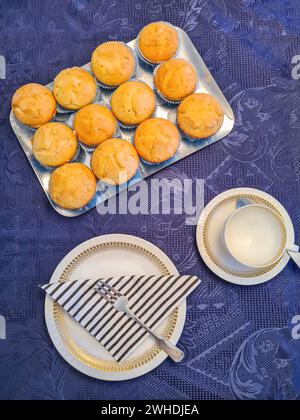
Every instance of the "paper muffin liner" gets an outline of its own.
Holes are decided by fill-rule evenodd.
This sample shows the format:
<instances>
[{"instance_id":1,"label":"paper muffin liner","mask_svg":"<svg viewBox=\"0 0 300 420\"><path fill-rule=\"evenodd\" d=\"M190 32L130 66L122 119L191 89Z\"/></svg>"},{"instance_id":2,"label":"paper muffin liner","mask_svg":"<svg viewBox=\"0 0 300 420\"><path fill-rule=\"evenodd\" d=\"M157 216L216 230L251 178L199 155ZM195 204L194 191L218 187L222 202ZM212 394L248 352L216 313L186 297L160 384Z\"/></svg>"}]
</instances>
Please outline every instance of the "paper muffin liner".
<instances>
[{"instance_id":1,"label":"paper muffin liner","mask_svg":"<svg viewBox=\"0 0 300 420\"><path fill-rule=\"evenodd\" d=\"M25 124L18 120L14 113L13 114L15 119L22 129L25 129L33 133L35 133L38 129L40 127L36 128L35 128L31 126ZM52 122L57 122L55 121L56 115L54 115L54 116L51 120L46 123L41 125L41 126Z\"/></svg>"},{"instance_id":2,"label":"paper muffin liner","mask_svg":"<svg viewBox=\"0 0 300 420\"><path fill-rule=\"evenodd\" d=\"M92 71L84 69L86 71L92 76L96 83L96 95L93 102L91 102L91 104L102 100L102 95L100 87L100 85L92 72ZM77 112L79 109L74 110L70 109L68 109L62 106L56 101L57 105L56 106L56 110L57 114L71 114ZM49 88L52 92L53 94L53 88L54 82L53 82L48 85Z\"/></svg>"},{"instance_id":3,"label":"paper muffin liner","mask_svg":"<svg viewBox=\"0 0 300 420\"><path fill-rule=\"evenodd\" d=\"M73 158L70 162L73 163L73 162L77 162L80 154L80 145L78 141L77 148L77 149L75 154Z\"/></svg>"},{"instance_id":4,"label":"paper muffin liner","mask_svg":"<svg viewBox=\"0 0 300 420\"><path fill-rule=\"evenodd\" d=\"M98 146L98 145L91 147L88 146L82 142L75 132L75 134L78 140L79 144L82 149L88 153L93 153ZM75 117L78 111L77 111L71 115L66 122L67 125L74 130L74 123ZM115 131L112 136L114 139L114 137L118 137L121 135L119 123L117 119L113 113L112 113L116 121L116 127ZM110 105L104 101L99 101L94 103L97 104L104 106L112 112Z\"/></svg>"},{"instance_id":5,"label":"paper muffin liner","mask_svg":"<svg viewBox=\"0 0 300 420\"><path fill-rule=\"evenodd\" d=\"M57 113L60 114L67 114L72 113L77 111L75 110L71 110L63 107L59 104L57 102Z\"/></svg>"},{"instance_id":6,"label":"paper muffin liner","mask_svg":"<svg viewBox=\"0 0 300 420\"><path fill-rule=\"evenodd\" d=\"M178 122L178 118L176 118L176 120L175 124L180 133L182 140L183 138L191 142L196 142L205 140L209 138L210 137L204 138L196 138L188 136L180 127Z\"/></svg>"},{"instance_id":7,"label":"paper muffin liner","mask_svg":"<svg viewBox=\"0 0 300 420\"><path fill-rule=\"evenodd\" d=\"M118 119L119 126L124 129L126 130L130 130L135 129L137 128L139 124L129 125L127 125L123 123L119 120Z\"/></svg>"},{"instance_id":8,"label":"paper muffin liner","mask_svg":"<svg viewBox=\"0 0 300 420\"><path fill-rule=\"evenodd\" d=\"M23 128L31 132L31 133L35 133L38 128L35 128L28 125L24 124L18 120L17 119L16 117L15 117L19 125ZM49 121L50 122L53 120Z\"/></svg>"},{"instance_id":9,"label":"paper muffin liner","mask_svg":"<svg viewBox=\"0 0 300 420\"><path fill-rule=\"evenodd\" d=\"M156 23L163 23L175 29L178 35L178 46L176 51L174 55L167 60L164 60L159 62L155 62L155 63L150 61L144 57L139 48L139 42L141 33L143 29L150 25L150 24L147 25L142 28L137 37L136 42L135 48L137 55L142 62L149 66L153 68L153 69L158 66L164 62L177 57L181 47L181 38L179 33L176 27L168 22L162 21L154 22Z\"/></svg>"},{"instance_id":10,"label":"paper muffin liner","mask_svg":"<svg viewBox=\"0 0 300 420\"><path fill-rule=\"evenodd\" d=\"M132 54L134 58L134 69L129 79L122 83L121 84L112 86L113 85L107 85L101 82L97 79L95 74L93 73L91 64L90 62L90 66L91 70L90 70L97 82L100 87L106 90L113 90L117 89L120 85L135 78L138 66L137 60L137 56L135 50L128 45L124 42L120 41L115 41L117 42L124 45ZM110 42L105 42L102 44L101 45L109 43Z\"/></svg>"},{"instance_id":11,"label":"paper muffin liner","mask_svg":"<svg viewBox=\"0 0 300 420\"><path fill-rule=\"evenodd\" d=\"M96 191L93 197L89 202L90 203L87 203L85 207L88 208L92 208L96 206L97 204L97 188Z\"/></svg>"},{"instance_id":12,"label":"paper muffin liner","mask_svg":"<svg viewBox=\"0 0 300 420\"><path fill-rule=\"evenodd\" d=\"M175 156L177 152L176 150L176 153L171 157L161 162L157 162L157 163L150 162L140 157L140 161L145 165L153 167L163 165L161 164L165 164L172 161Z\"/></svg>"},{"instance_id":13,"label":"paper muffin liner","mask_svg":"<svg viewBox=\"0 0 300 420\"><path fill-rule=\"evenodd\" d=\"M81 211L87 208L91 209L95 207L97 204L97 191L96 191L92 199L83 207L74 210ZM51 198L50 193L48 197L54 207L60 207L58 208L64 209L64 207L60 206Z\"/></svg>"}]
</instances>

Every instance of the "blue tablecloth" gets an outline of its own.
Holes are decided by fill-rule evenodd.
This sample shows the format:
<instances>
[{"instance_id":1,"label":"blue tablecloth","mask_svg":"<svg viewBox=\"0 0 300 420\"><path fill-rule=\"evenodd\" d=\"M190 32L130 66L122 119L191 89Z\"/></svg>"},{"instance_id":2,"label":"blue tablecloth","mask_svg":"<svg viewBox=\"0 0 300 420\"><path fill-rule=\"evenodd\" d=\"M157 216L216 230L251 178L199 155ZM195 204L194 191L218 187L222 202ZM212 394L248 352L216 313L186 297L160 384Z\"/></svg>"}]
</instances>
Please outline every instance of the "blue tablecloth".
<instances>
[{"instance_id":1,"label":"blue tablecloth","mask_svg":"<svg viewBox=\"0 0 300 420\"><path fill-rule=\"evenodd\" d=\"M183 225L175 218L163 223L159 216L101 216L94 210L77 219L66 219L55 213L49 204L9 125L10 102L13 91L22 84L33 81L47 84L63 67L88 63L92 49L103 41L110 39L131 40L146 23L155 20L167 20L186 30L234 109L236 116L236 128L226 139L172 166L174 176L184 173L193 178L205 178L205 202L223 191L238 186L256 187L271 193L285 205L293 220L299 243L300 199L300 81L292 77L292 58L300 53L300 4L293 0L133 0L74 1L2 0L0 16L0 55L5 57L7 65L6 80L0 80L0 314L7 318L7 340L0 340L0 399L7 399L230 399L295 399L300 397L300 342L291 338L291 321L294 315L300 314L300 291L299 272L292 262L273 282L253 288L244 288L227 284L216 277L201 261L195 243L195 227ZM74 370L58 355L49 338L44 323L44 297L37 285L47 282L59 261L75 246L88 239L105 233L126 233L143 237L157 245L172 258L180 272L200 275L203 283L188 300L187 322L180 343L187 355L185 362L177 367L168 360L157 369L143 377L125 383L111 383L94 380Z\"/></svg>"}]
</instances>

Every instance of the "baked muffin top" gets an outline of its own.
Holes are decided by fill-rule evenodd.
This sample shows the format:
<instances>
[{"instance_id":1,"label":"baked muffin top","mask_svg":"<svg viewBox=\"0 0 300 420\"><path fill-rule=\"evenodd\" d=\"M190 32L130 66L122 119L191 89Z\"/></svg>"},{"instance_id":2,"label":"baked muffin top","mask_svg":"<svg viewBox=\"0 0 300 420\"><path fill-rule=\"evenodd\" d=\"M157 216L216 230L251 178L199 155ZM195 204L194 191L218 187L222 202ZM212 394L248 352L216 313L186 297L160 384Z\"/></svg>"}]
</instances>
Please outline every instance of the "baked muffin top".
<instances>
[{"instance_id":1,"label":"baked muffin top","mask_svg":"<svg viewBox=\"0 0 300 420\"><path fill-rule=\"evenodd\" d=\"M23 86L18 89L13 96L12 101L12 109L15 116L21 123L36 128L52 120L56 113L56 101L51 91L47 88L39 84L31 83Z\"/></svg>"},{"instance_id":2,"label":"baked muffin top","mask_svg":"<svg viewBox=\"0 0 300 420\"><path fill-rule=\"evenodd\" d=\"M92 169L97 178L106 183L112 185L119 185L124 183L131 179L136 174L139 164L139 158L135 149L132 144L121 139L112 138L100 144L92 155L91 164Z\"/></svg>"},{"instance_id":3,"label":"baked muffin top","mask_svg":"<svg viewBox=\"0 0 300 420\"><path fill-rule=\"evenodd\" d=\"M95 49L92 55L91 63L91 67L97 79L102 83L109 86L117 86L129 80L133 75L135 68L135 58L130 48L121 42L111 41L102 44Z\"/></svg>"},{"instance_id":4,"label":"baked muffin top","mask_svg":"<svg viewBox=\"0 0 300 420\"><path fill-rule=\"evenodd\" d=\"M76 113L74 121L74 128L77 135L80 141L85 145L93 147L97 146L104 141L112 137L115 132L117 127L117 123L116 119L113 114L108 108L103 105L99 104L92 104L84 107Z\"/></svg>"},{"instance_id":5,"label":"baked muffin top","mask_svg":"<svg viewBox=\"0 0 300 420\"><path fill-rule=\"evenodd\" d=\"M151 88L145 83L137 81L129 81L117 88L111 97L111 104L112 110L118 120L125 124L132 125L138 124L151 117L155 110L156 102L155 95Z\"/></svg>"},{"instance_id":6,"label":"baked muffin top","mask_svg":"<svg viewBox=\"0 0 300 420\"><path fill-rule=\"evenodd\" d=\"M177 58L168 61L159 66L155 72L154 77L154 83L157 90L162 96L171 101L179 101L191 94L196 90L197 80L197 73L193 65L184 59Z\"/></svg>"},{"instance_id":7,"label":"baked muffin top","mask_svg":"<svg viewBox=\"0 0 300 420\"><path fill-rule=\"evenodd\" d=\"M153 64L157 64L170 59L174 56L178 48L179 41L178 34L177 30L171 25L163 22L154 22L144 27L140 33L138 40L138 46L141 56Z\"/></svg>"},{"instance_id":8,"label":"baked muffin top","mask_svg":"<svg viewBox=\"0 0 300 420\"><path fill-rule=\"evenodd\" d=\"M97 89L96 81L95 80L90 73L83 69L78 67L71 68L68 68L63 70L55 77L53 87L53 92L56 99L59 104L67 109L74 110L79 109L95 100Z\"/></svg>"},{"instance_id":9,"label":"baked muffin top","mask_svg":"<svg viewBox=\"0 0 300 420\"><path fill-rule=\"evenodd\" d=\"M68 163L58 168L52 173L49 183L49 190L52 200L59 206L63 208L73 210L82 208L92 200L96 192L96 178L90 169L82 163Z\"/></svg>"},{"instance_id":10,"label":"baked muffin top","mask_svg":"<svg viewBox=\"0 0 300 420\"><path fill-rule=\"evenodd\" d=\"M72 129L64 124L55 122L51 122L40 127L35 133L33 139L33 153L36 159L44 166L55 167L65 164L73 159L77 151L78 143L75 135Z\"/></svg>"},{"instance_id":11,"label":"baked muffin top","mask_svg":"<svg viewBox=\"0 0 300 420\"><path fill-rule=\"evenodd\" d=\"M166 161L176 153L180 143L180 135L178 130L175 125L166 119L158 118L151 118L140 124L135 133L134 141L134 145L140 157L151 163L158 163Z\"/></svg>"},{"instance_id":12,"label":"baked muffin top","mask_svg":"<svg viewBox=\"0 0 300 420\"><path fill-rule=\"evenodd\" d=\"M180 129L188 136L192 138L206 138L211 136L218 132L223 124L224 116L224 112L221 105L219 103L214 97L208 94L198 93L190 96L184 99L178 108L178 113L177 118Z\"/></svg>"}]
</instances>

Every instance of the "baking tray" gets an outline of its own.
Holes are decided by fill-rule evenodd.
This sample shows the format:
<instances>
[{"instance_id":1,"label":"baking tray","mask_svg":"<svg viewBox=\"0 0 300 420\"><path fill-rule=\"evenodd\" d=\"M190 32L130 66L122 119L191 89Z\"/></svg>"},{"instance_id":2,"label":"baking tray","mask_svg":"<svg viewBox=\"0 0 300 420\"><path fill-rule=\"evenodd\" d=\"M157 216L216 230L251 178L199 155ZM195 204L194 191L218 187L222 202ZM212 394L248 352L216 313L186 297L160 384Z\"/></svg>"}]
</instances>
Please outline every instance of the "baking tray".
<instances>
[{"instance_id":1,"label":"baking tray","mask_svg":"<svg viewBox=\"0 0 300 420\"><path fill-rule=\"evenodd\" d=\"M96 197L85 207L78 210L69 210L63 209L56 205L51 199L49 194L48 185L51 172L43 168L35 159L32 153L32 145L31 140L33 136L33 132L19 123L11 111L10 118L11 126L23 149L51 204L56 211L63 216L68 217L75 217L83 214L122 191L168 166L222 139L230 133L234 125L234 114L231 107L209 71L205 64L186 32L177 27L180 40L179 45L180 45L177 56L186 59L192 63L198 71L199 81L197 92L207 93L213 95L221 104L224 110L225 116L223 124L218 133L209 138L192 142L183 137L179 148L175 156L166 162L156 165L148 165L141 162L137 173L134 178L127 183L117 187L104 185L101 181L98 181ZM176 121L176 114L177 106L164 103L157 95L157 108L154 116L168 119L175 124ZM153 68L139 60L136 75L136 79L144 81L153 89ZM78 161L90 166L91 154L81 148ZM133 142L134 129L124 129L120 128L120 133L122 138ZM109 105L112 90L101 89L102 99ZM58 114L55 118L56 121L67 122L70 116L70 112L66 114ZM136 39L127 44L135 50ZM82 67L87 70L90 70L90 62ZM51 88L52 84L46 85Z\"/></svg>"}]
</instances>

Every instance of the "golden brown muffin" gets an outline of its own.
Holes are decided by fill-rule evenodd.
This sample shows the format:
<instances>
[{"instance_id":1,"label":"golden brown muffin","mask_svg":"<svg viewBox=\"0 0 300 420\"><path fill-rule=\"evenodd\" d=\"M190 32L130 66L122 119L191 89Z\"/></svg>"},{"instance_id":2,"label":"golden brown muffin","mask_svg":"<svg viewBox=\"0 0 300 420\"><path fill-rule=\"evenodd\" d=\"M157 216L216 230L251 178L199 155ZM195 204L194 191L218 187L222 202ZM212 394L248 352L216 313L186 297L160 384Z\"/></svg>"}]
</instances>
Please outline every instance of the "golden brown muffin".
<instances>
[{"instance_id":1,"label":"golden brown muffin","mask_svg":"<svg viewBox=\"0 0 300 420\"><path fill-rule=\"evenodd\" d=\"M16 91L12 99L12 109L15 116L21 123L36 128L52 120L56 113L56 102L53 95L49 89L39 84L31 83L23 86Z\"/></svg>"},{"instance_id":2,"label":"golden brown muffin","mask_svg":"<svg viewBox=\"0 0 300 420\"><path fill-rule=\"evenodd\" d=\"M197 83L197 73L193 65L186 60L178 58L167 61L158 67L154 75L154 83L157 90L164 98L175 102L180 101L195 91Z\"/></svg>"},{"instance_id":3,"label":"golden brown muffin","mask_svg":"<svg viewBox=\"0 0 300 420\"><path fill-rule=\"evenodd\" d=\"M95 80L90 73L83 69L78 67L71 68L68 68L63 70L55 77L53 87L53 92L56 99L59 104L67 109L74 110L80 109L84 106L89 104L95 100L97 89L96 81Z\"/></svg>"},{"instance_id":4,"label":"golden brown muffin","mask_svg":"<svg viewBox=\"0 0 300 420\"><path fill-rule=\"evenodd\" d=\"M74 128L77 135L81 143L87 146L91 147L95 147L104 141L112 137L115 132L117 127L117 123L116 119L110 110L104 106L99 104L92 104L84 107L79 111L76 114L74 121Z\"/></svg>"},{"instance_id":5,"label":"golden brown muffin","mask_svg":"<svg viewBox=\"0 0 300 420\"><path fill-rule=\"evenodd\" d=\"M160 163L165 161L172 157L176 152L180 143L180 135L178 130L174 124L167 120L159 118L153 118L147 120L140 124L135 133L134 141L134 145L140 157L151 163Z\"/></svg>"},{"instance_id":6,"label":"golden brown muffin","mask_svg":"<svg viewBox=\"0 0 300 420\"><path fill-rule=\"evenodd\" d=\"M135 149L132 144L121 139L112 138L100 144L93 154L92 156L91 165L93 171L97 178L106 183L112 185L119 185L128 181L136 174L139 164L139 158Z\"/></svg>"},{"instance_id":7,"label":"golden brown muffin","mask_svg":"<svg viewBox=\"0 0 300 420\"><path fill-rule=\"evenodd\" d=\"M59 206L63 208L73 210L82 208L88 204L93 198L96 192L96 178L90 169L82 163L68 163L58 168L52 173L49 183L49 190L52 200Z\"/></svg>"},{"instance_id":8,"label":"golden brown muffin","mask_svg":"<svg viewBox=\"0 0 300 420\"><path fill-rule=\"evenodd\" d=\"M109 86L118 86L131 78L135 69L135 58L131 50L123 43L115 41L107 42L98 46L92 54L91 65L92 70L98 80L103 84Z\"/></svg>"},{"instance_id":9,"label":"golden brown muffin","mask_svg":"<svg viewBox=\"0 0 300 420\"><path fill-rule=\"evenodd\" d=\"M154 113L156 104L155 95L151 88L145 83L137 81L130 81L125 83L115 90L111 98L111 104L112 110L118 120L127 125L136 125L151 117Z\"/></svg>"},{"instance_id":10,"label":"golden brown muffin","mask_svg":"<svg viewBox=\"0 0 300 420\"><path fill-rule=\"evenodd\" d=\"M36 159L43 165L47 167L57 167L71 161L74 157L77 151L78 143L75 135L71 128L62 123L52 122L53 123L48 123L39 128L35 133L33 139L33 153Z\"/></svg>"},{"instance_id":11,"label":"golden brown muffin","mask_svg":"<svg viewBox=\"0 0 300 420\"><path fill-rule=\"evenodd\" d=\"M138 41L138 48L141 56L151 63L157 64L170 59L174 56L178 48L179 42L178 33L176 29L171 25L163 22L155 22L144 27L140 33Z\"/></svg>"},{"instance_id":12,"label":"golden brown muffin","mask_svg":"<svg viewBox=\"0 0 300 420\"><path fill-rule=\"evenodd\" d=\"M179 127L188 137L195 138L206 138L211 136L218 132L223 124L224 116L224 112L220 104L213 96L202 93L197 93L188 97L182 102L178 108L178 113L177 118Z\"/></svg>"}]
</instances>

